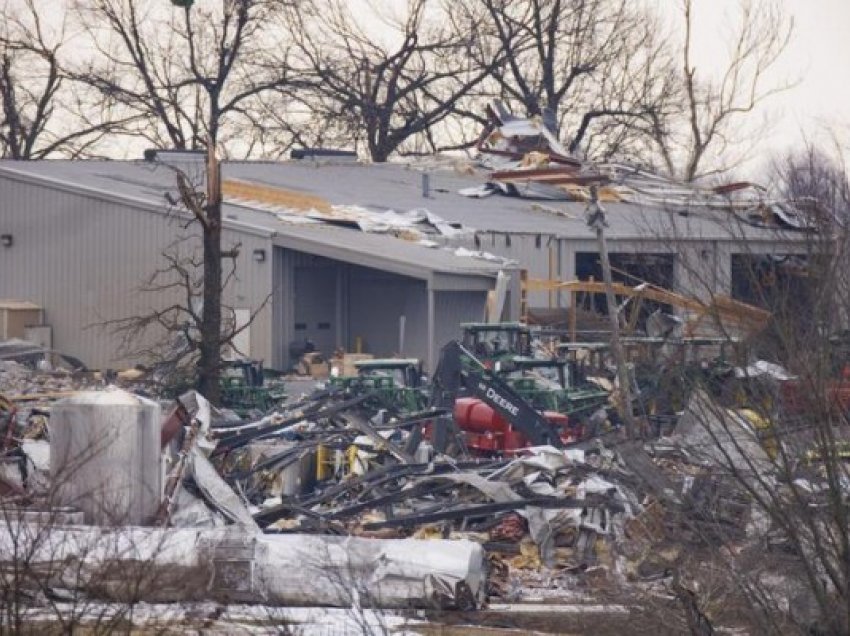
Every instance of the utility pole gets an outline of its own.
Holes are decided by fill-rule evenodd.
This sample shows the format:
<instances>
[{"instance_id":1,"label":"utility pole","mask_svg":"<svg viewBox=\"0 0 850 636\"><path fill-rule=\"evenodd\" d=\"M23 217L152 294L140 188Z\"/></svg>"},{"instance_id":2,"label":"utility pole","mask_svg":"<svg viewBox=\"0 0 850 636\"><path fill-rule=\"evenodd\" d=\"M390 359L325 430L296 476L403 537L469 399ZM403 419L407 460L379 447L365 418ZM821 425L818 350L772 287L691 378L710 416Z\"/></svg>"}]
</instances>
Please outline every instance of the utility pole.
<instances>
[{"instance_id":1,"label":"utility pole","mask_svg":"<svg viewBox=\"0 0 850 636\"><path fill-rule=\"evenodd\" d=\"M203 303L201 315L197 390L215 405L220 405L221 389L220 384L222 336L221 332L222 318L222 250L221 246L222 214L221 168L216 155L216 149L213 141L210 137L207 148L207 191L206 204L199 218L202 224L203 252Z\"/></svg>"},{"instance_id":2,"label":"utility pole","mask_svg":"<svg viewBox=\"0 0 850 636\"><path fill-rule=\"evenodd\" d=\"M634 439L637 431L637 427L633 416L632 407L631 384L620 337L620 330L618 309L614 292L611 270L604 229L608 225L605 218L605 211L598 199L598 185L594 184L589 186L590 196L586 212L588 226L596 232L597 239L606 294L607 307L611 329L611 350L617 370L619 385L618 411L624 422L628 439Z\"/></svg>"}]
</instances>

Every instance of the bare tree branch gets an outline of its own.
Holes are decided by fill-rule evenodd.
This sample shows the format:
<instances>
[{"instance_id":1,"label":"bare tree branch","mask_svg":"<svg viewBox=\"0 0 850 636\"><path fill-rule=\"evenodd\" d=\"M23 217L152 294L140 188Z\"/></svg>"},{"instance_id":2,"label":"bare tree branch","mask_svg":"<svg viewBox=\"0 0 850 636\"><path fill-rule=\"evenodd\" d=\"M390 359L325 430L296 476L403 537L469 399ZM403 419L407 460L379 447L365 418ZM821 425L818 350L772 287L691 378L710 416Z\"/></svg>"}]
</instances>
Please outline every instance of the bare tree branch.
<instances>
[{"instance_id":1,"label":"bare tree branch","mask_svg":"<svg viewBox=\"0 0 850 636\"><path fill-rule=\"evenodd\" d=\"M197 149L206 147L208 138L215 144L226 139L232 151L242 155L253 147L254 108L263 93L289 85L289 76L286 57L279 54L280 31L274 29L282 4L273 0L223 0L179 8L163 3L155 5L123 0L76 0L74 13L95 46L95 52L87 61L76 66L72 76L121 105L121 110L140 124L126 129L127 134L140 134L159 147ZM246 132L249 136L243 142L240 137ZM275 56L269 52L274 44Z\"/></svg>"}]
</instances>

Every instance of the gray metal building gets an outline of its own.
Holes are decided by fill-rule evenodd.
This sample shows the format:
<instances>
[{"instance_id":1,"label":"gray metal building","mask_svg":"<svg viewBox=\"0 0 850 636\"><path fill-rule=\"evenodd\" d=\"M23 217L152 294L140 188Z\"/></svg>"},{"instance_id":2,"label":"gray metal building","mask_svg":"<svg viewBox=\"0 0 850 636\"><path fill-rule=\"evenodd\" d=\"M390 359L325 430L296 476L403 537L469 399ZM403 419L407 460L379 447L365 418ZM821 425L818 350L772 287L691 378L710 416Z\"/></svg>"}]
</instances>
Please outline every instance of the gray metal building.
<instances>
[{"instance_id":1,"label":"gray metal building","mask_svg":"<svg viewBox=\"0 0 850 636\"><path fill-rule=\"evenodd\" d=\"M486 297L503 265L427 247L394 237L320 225L302 227L281 223L275 216L249 206L225 204L224 247L239 245L235 280L226 289L225 302L244 314L263 307L250 327L247 343L250 355L277 369L290 365L290 346L309 338L326 354L338 346L352 351L359 342L362 350L379 356L397 354L422 358L430 367L444 341L459 335L458 322L483 319ZM161 254L184 230L185 219L174 213L164 194L173 189L173 172L141 162L48 161L23 163L0 161L0 233L11 238L0 250L0 298L25 298L40 305L53 332L53 348L78 357L94 368L134 363L120 356L118 339L109 330L96 326L111 319L147 313L150 307L181 300L171 293L139 293L140 285L163 265Z\"/></svg>"},{"instance_id":2,"label":"gray metal building","mask_svg":"<svg viewBox=\"0 0 850 636\"><path fill-rule=\"evenodd\" d=\"M586 226L586 203L542 200L494 195L484 198L468 198L459 191L486 183L487 172L468 173L468 165L439 164L412 166L395 164L321 163L306 161L281 163L234 163L229 168L232 177L253 180L325 198L332 204L355 204L374 209L408 210L422 207L452 223L460 224L474 231L454 237L434 237L437 241L474 250L482 250L516 261L530 278L567 281L598 275L598 247L594 232ZM721 206L674 203L667 205L645 205L621 202L604 204L608 226L606 234L613 264L678 293L707 300L717 294L735 296L734 262L742 257L792 255L806 256L812 248L811 234L757 219L749 220ZM535 291L528 293L528 308L560 310L570 305L569 293L554 291ZM427 188L423 182L423 174L427 174ZM631 285L639 281L623 278Z\"/></svg>"},{"instance_id":3,"label":"gray metal building","mask_svg":"<svg viewBox=\"0 0 850 636\"><path fill-rule=\"evenodd\" d=\"M483 319L485 299L500 270L511 274L505 318L517 318L520 293L516 268L509 264L469 257L389 236L321 223L297 224L282 221L269 207L241 200L227 200L225 245L240 244L236 281L228 290L226 301L244 313L267 303L250 328L250 354L279 369L290 364L289 345L311 339L322 352L338 347L384 355L418 356L432 366L441 344L458 335L458 322ZM105 319L145 312L152 299L136 290L161 262L160 253L180 232L181 225L164 201L164 193L174 189L172 172L147 162L75 161L36 162L0 162L0 234L12 236L12 245L0 247L0 296L40 303L53 330L55 346L97 367L131 361L117 359L115 338L89 326ZM584 220L585 205L498 196L476 199L459 195L459 190L484 183L485 173L469 174L446 167L303 162L228 162L223 177L322 198L332 205L354 205L377 212L425 209L467 231L455 235L434 233L432 243L487 252L512 260L532 278L570 280L588 275L597 257L596 239ZM730 223L729 211L606 203L609 247L615 264L643 263L641 274L674 290L704 297L733 291L733 260L741 254L805 253L805 237L777 229ZM529 307L565 308L570 297L555 290L529 293Z\"/></svg>"}]
</instances>

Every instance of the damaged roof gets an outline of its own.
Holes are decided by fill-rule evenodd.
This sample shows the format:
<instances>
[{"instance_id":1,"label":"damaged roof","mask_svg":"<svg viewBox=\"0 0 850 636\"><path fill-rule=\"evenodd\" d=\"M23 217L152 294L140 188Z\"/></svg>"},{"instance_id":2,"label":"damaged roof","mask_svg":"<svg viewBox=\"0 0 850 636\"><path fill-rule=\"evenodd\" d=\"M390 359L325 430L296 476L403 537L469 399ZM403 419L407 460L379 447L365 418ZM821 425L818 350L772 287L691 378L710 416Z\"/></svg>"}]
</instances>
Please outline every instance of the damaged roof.
<instances>
[{"instance_id":1,"label":"damaged roof","mask_svg":"<svg viewBox=\"0 0 850 636\"><path fill-rule=\"evenodd\" d=\"M362 212L384 213L426 210L445 222L469 231L522 234L538 234L581 240L594 238L585 221L585 203L513 197L496 194L479 199L461 195L459 191L482 186L489 180L487 170L475 170L469 165L416 166L400 164L321 163L295 160L282 162L247 161L223 163L223 178L260 187L276 188L304 198L307 202L324 201L335 209L356 206ZM622 202L603 202L608 224L608 240L667 240L671 237L688 240L793 240L795 234L776 228L738 224L727 210L695 206L659 206ZM158 204L166 192L174 189L171 170L143 161L81 161L47 160L35 162L0 161L0 173L18 173L79 190L85 189L132 200ZM337 241L340 236L319 219L310 219L308 214L273 216L275 208L246 201L224 206L226 217L284 235L296 236L317 241ZM346 248L368 254L379 244L408 262L413 261L410 249L422 254L423 267L431 263L442 272L466 268L461 262L472 261L471 269L484 272L499 270L494 263L458 256L418 246L415 242L390 240L360 232L351 235ZM423 195L423 177L427 173L428 197ZM297 229L286 221L299 223Z\"/></svg>"},{"instance_id":2,"label":"damaged roof","mask_svg":"<svg viewBox=\"0 0 850 636\"><path fill-rule=\"evenodd\" d=\"M473 198L461 195L459 191L484 185L489 179L487 170L473 170L469 165L428 168L428 197L423 196L423 168L405 164L323 163L291 161L282 163L256 162L234 162L226 165L226 176L325 198L331 204L353 204L378 211L389 209L399 212L424 208L451 223L459 224L477 231L522 234L541 234L582 240L594 238L585 221L585 203L491 195L485 198ZM736 223L727 210L681 205L662 207L624 202L603 202L609 226L605 233L609 239L665 240L672 236L683 239L728 240L748 239L787 240L794 235L776 228L762 228Z\"/></svg>"},{"instance_id":3,"label":"damaged roof","mask_svg":"<svg viewBox=\"0 0 850 636\"><path fill-rule=\"evenodd\" d=\"M469 277L470 282L480 279L482 289L490 289L485 281L495 277L499 270L513 268L512 262L475 257L469 250L427 246L392 236L337 227L327 223L295 224L288 222L279 215L251 202L233 203L226 201L223 209L224 221L234 229L272 237L276 245L352 262L426 280L432 280L432 273L444 273ZM149 208L164 208L166 193L177 194L172 170L142 161L82 161L48 160L35 162L0 161L0 175L34 180L60 189L116 199ZM224 179L230 177L232 164L224 164ZM236 164L244 166L266 166L270 164ZM282 164L274 164L281 170Z\"/></svg>"}]
</instances>

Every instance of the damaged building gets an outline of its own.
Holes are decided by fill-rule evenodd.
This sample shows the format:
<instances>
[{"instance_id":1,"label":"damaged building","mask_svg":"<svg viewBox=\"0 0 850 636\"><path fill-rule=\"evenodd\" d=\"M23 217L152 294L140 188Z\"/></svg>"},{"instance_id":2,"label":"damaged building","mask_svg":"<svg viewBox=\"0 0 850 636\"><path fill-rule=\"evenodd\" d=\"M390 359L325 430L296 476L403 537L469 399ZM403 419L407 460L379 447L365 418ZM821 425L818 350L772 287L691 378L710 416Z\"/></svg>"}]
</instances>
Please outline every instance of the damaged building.
<instances>
[{"instance_id":1,"label":"damaged building","mask_svg":"<svg viewBox=\"0 0 850 636\"><path fill-rule=\"evenodd\" d=\"M572 633L596 632L603 617L617 634L630 629L651 600L664 600L663 625L672 626L670 599L683 605L679 625L701 611L691 586L731 587L773 540L784 554L755 575L788 579L788 556L807 552L769 513L774 500L803 501L800 511L809 520L828 485L811 467L825 456L801 425L808 410L814 422L848 413L847 357L833 341L837 375L818 396L791 367L723 352L728 343L749 345L743 337L705 338L677 326L725 327L729 321L756 335L771 319L769 287L799 289L812 229L803 215L748 183L709 188L680 184L616 164L581 165L529 121L503 119L501 127L482 136L480 163L433 160L411 164L365 165L339 153L299 153L289 162L227 162L222 177L227 304L237 325L257 316L232 346L276 369L313 365L311 355L342 349L396 360L343 359L328 382L276 381L258 400L233 399L220 411L194 390L168 397L144 369L71 373L51 368L39 346L12 340L0 354L0 490L18 519L0 534L3 555L24 547L39 575L23 588L114 604L127 596L160 605L217 604L216 613L238 600L258 609L319 606L431 611L461 610L473 624L505 602L537 619L558 601L574 603L556 620ZM114 362L118 337L97 324L187 300L153 276L177 249L197 250L197 239L181 240L191 230L178 168L203 192L204 155L153 151L138 161L0 163L0 322L4 340L24 335L103 368ZM576 340L579 308L598 318L611 306L596 297L614 290L624 336L610 341L626 350L609 364L605 338L564 343L562 331L539 332L515 319L556 327L565 321ZM752 612L727 612L722 598L699 614L707 625L750 624ZM601 226L607 238L614 283L599 283ZM735 561L729 578L702 569L716 554ZM779 484L770 497L753 497L754 485ZM28 615L44 610L31 597L21 599ZM82 563L75 580L64 575L69 562ZM790 591L776 598L783 608L797 603ZM546 157L538 156L536 135L549 145ZM36 539L21 545L17 526ZM563 624L566 613L590 623ZM688 348L712 349L697 359Z\"/></svg>"},{"instance_id":2,"label":"damaged building","mask_svg":"<svg viewBox=\"0 0 850 636\"><path fill-rule=\"evenodd\" d=\"M421 358L432 371L440 346L458 336L461 321L518 320L563 325L578 296L561 282L601 279L597 240L586 219L589 180L604 177L599 199L606 213L606 233L615 281L633 287L645 282L688 297L742 296L753 301L738 263L755 255L803 256L807 252L805 222L746 183L706 191L678 185L637 169L616 165L594 166L590 177L573 165L558 164L551 149L545 167L520 166L483 144L482 156L495 153L498 163L431 160L414 164L365 165L346 155L302 152L286 162L228 162L223 165L224 249L238 246L234 278L224 294L238 324L260 311L236 343L240 352L278 369L290 368L306 344L328 355L337 350ZM185 221L168 201L177 193L173 166L202 175L202 155L161 151L139 161L78 161L0 162L0 269L3 273L0 297L31 302L41 309L51 346L101 368L134 361L116 359L117 339L94 325L123 316L144 314L157 294L138 293L141 284L163 265L162 254L184 230ZM535 133L519 129L516 139Z\"/></svg>"},{"instance_id":3,"label":"damaged building","mask_svg":"<svg viewBox=\"0 0 850 636\"><path fill-rule=\"evenodd\" d=\"M234 308L237 323L260 309L252 325L238 336L240 351L275 368L289 367L299 346L309 340L315 348L328 354L338 347L386 356L396 354L433 360L440 345L459 334L459 322L483 319L487 292L494 288L500 271L508 284L519 285L514 265L502 259L486 259L425 246L384 233L361 231L291 215L296 222L283 221L266 200L282 191L265 187L249 188L240 180L251 174L251 184L265 184L286 164L225 164L224 250L238 246L234 278L225 290L225 302ZM0 169L0 226L9 243L2 249L2 298L29 299L41 308L53 342L42 343L84 360L91 367L106 367L134 361L116 359L118 337L97 325L120 317L146 314L151 307L165 302L166 293L139 293L139 288L165 262L162 255L184 231L185 220L176 215L165 194L177 192L173 170L149 162L59 161L31 163L5 162ZM238 196L228 196L229 176L240 178ZM517 318L516 302L505 304L505 318ZM260 201L244 199L246 189ZM520 298L517 286L512 298Z\"/></svg>"}]
</instances>

